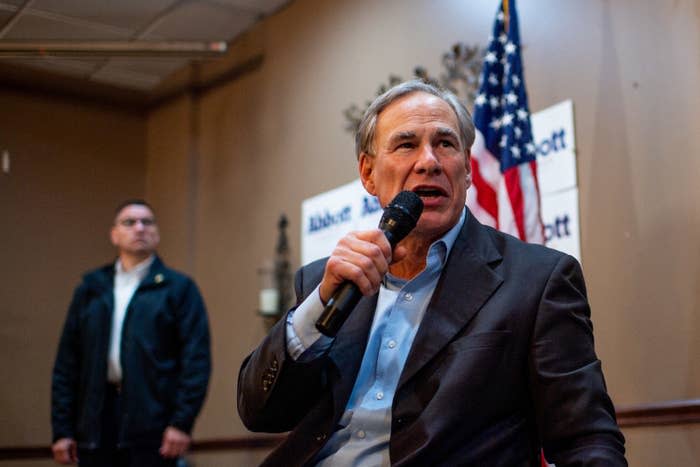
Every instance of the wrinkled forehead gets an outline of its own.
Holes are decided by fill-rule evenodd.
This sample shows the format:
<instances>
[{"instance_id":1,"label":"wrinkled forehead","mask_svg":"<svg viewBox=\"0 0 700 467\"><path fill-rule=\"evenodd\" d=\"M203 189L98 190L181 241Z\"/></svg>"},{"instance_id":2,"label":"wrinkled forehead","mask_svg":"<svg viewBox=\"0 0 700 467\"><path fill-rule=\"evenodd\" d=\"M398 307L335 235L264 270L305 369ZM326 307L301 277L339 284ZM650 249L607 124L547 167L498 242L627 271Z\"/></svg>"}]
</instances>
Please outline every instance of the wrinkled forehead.
<instances>
[{"instance_id":1,"label":"wrinkled forehead","mask_svg":"<svg viewBox=\"0 0 700 467\"><path fill-rule=\"evenodd\" d=\"M115 217L115 221L117 221L128 218L154 218L154 215L150 208L144 205L136 204L131 204L124 207L119 211Z\"/></svg>"},{"instance_id":2,"label":"wrinkled forehead","mask_svg":"<svg viewBox=\"0 0 700 467\"><path fill-rule=\"evenodd\" d=\"M440 97L427 93L418 91L401 97L390 104L378 114L375 137L377 141L392 137L395 133L410 132L419 132L425 129L436 129L440 128L442 132L450 132L456 135L460 134L457 116L449 104Z\"/></svg>"}]
</instances>

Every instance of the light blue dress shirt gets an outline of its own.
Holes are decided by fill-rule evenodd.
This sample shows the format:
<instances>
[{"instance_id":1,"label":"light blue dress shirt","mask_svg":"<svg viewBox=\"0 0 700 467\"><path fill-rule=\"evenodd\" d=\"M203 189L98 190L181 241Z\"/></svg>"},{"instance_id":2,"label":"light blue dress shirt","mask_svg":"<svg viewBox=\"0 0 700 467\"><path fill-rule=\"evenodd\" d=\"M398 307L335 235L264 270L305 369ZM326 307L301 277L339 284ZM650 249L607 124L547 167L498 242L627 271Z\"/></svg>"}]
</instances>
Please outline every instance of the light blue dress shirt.
<instances>
[{"instance_id":1,"label":"light blue dress shirt","mask_svg":"<svg viewBox=\"0 0 700 467\"><path fill-rule=\"evenodd\" d=\"M464 210L458 223L440 239L431 244L428 252L425 269L409 282L387 274L380 288L377 304L368 342L354 387L339 424L340 428L331 437L316 457L317 466L361 466L366 467L389 466L389 441L391 429L391 409L395 390L418 328L423 318L448 256L463 224L466 214ZM317 357L330 347L333 340L319 333L314 324L324 309L319 294L315 291L287 318L287 345L290 355L297 360L306 361Z\"/></svg>"}]
</instances>

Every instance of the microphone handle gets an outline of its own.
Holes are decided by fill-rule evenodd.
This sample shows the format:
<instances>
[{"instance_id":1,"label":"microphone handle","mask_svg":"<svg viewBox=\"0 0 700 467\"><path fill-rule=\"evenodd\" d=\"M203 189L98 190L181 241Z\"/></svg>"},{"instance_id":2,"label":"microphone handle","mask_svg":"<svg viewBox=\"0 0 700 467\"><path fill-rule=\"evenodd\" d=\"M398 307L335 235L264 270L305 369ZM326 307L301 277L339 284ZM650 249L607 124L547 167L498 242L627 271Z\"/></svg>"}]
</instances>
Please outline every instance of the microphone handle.
<instances>
[{"instance_id":1,"label":"microphone handle","mask_svg":"<svg viewBox=\"0 0 700 467\"><path fill-rule=\"evenodd\" d=\"M322 314L316 323L316 328L323 334L329 337L335 337L337 333L351 312L355 307L362 297L362 294L357 286L353 282L347 281L338 287L326 305Z\"/></svg>"},{"instance_id":2,"label":"microphone handle","mask_svg":"<svg viewBox=\"0 0 700 467\"><path fill-rule=\"evenodd\" d=\"M357 285L350 281L346 281L338 287L326 305L322 314L316 322L316 328L323 334L329 337L335 337L341 327L362 297L362 295ZM382 230L384 234L389 242L392 249L395 247L399 240L390 226L383 226Z\"/></svg>"}]
</instances>

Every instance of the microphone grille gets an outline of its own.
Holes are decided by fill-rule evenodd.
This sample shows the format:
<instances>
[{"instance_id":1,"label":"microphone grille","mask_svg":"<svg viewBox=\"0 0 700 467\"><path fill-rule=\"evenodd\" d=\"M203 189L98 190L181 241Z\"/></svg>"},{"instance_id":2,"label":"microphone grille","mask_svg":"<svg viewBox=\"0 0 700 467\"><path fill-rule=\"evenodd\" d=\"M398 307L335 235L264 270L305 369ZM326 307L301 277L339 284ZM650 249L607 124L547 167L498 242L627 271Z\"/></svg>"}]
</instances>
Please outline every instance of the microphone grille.
<instances>
[{"instance_id":1,"label":"microphone grille","mask_svg":"<svg viewBox=\"0 0 700 467\"><path fill-rule=\"evenodd\" d=\"M414 226L418 221L423 209L423 203L419 196L415 193L410 191L402 191L395 196L395 197L386 208L397 208L403 211L414 220Z\"/></svg>"},{"instance_id":2,"label":"microphone grille","mask_svg":"<svg viewBox=\"0 0 700 467\"><path fill-rule=\"evenodd\" d=\"M423 203L419 196L412 192L408 191L401 191L387 206L380 221L379 227L385 234L393 247L407 235L417 224L423 210Z\"/></svg>"}]
</instances>

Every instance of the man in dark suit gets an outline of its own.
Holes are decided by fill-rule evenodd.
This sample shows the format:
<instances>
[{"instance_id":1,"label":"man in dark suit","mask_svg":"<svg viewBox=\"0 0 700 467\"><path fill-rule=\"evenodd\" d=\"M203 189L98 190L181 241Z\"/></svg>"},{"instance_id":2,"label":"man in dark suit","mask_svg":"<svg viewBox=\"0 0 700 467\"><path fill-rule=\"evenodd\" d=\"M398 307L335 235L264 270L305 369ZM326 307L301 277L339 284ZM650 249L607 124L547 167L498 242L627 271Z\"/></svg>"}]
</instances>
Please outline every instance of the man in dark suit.
<instances>
[{"instance_id":1,"label":"man in dark suit","mask_svg":"<svg viewBox=\"0 0 700 467\"><path fill-rule=\"evenodd\" d=\"M111 241L118 250L118 260L86 274L74 293L60 341L52 377L52 401L53 453L56 463L67 464L79 461L80 467L173 467L190 445L190 433L205 397L210 373L210 342L206 308L196 285L190 278L165 266L156 253L160 237L154 214L150 206L144 200L129 200L118 206L110 235Z\"/></svg>"},{"instance_id":2,"label":"man in dark suit","mask_svg":"<svg viewBox=\"0 0 700 467\"><path fill-rule=\"evenodd\" d=\"M590 313L580 266L572 257L537 245L530 245L480 224L464 205L471 174L469 149L475 137L469 114L454 95L415 80L398 85L376 99L364 115L356 140L360 175L365 189L385 206L399 191L408 190L419 194L425 206L416 228L393 250L380 230L352 232L340 240L330 257L302 268L295 279L297 305L271 331L258 348L243 362L238 381L238 408L245 425L253 431L291 432L263 464L273 466L389 466L538 466L540 449L557 466L625 466L624 445L594 349ZM365 295L334 339L321 334L313 327L334 290L345 281L353 281Z\"/></svg>"}]
</instances>

